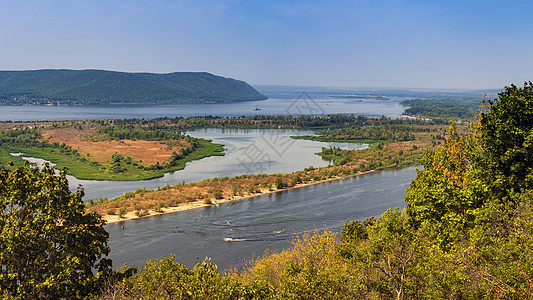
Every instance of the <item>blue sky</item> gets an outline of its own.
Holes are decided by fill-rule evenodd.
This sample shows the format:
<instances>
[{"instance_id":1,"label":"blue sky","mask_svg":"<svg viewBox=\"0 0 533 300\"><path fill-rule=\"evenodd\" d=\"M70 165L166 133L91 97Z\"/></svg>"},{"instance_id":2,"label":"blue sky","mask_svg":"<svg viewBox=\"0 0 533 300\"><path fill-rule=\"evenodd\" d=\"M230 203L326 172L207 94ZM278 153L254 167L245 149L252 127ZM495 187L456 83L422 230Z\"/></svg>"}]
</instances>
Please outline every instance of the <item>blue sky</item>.
<instances>
[{"instance_id":1,"label":"blue sky","mask_svg":"<svg viewBox=\"0 0 533 300\"><path fill-rule=\"evenodd\" d=\"M533 17L533 1L382 0L301 1L279 0L189 0L123 0L0 0L0 70L15 70L53 68L86 69L90 68L134 72L149 72L204 71L257 84L359 87L451 88L501 88L512 83L519 85L533 79Z\"/></svg>"}]
</instances>

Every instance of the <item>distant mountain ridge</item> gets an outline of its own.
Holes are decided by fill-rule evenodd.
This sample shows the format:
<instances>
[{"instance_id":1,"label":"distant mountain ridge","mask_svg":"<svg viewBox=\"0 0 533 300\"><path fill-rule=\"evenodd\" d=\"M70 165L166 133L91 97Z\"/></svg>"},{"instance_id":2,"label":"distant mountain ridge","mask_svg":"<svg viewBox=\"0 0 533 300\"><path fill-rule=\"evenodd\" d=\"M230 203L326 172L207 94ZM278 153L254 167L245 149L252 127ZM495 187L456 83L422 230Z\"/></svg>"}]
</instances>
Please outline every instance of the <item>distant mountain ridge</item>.
<instances>
[{"instance_id":1,"label":"distant mountain ridge","mask_svg":"<svg viewBox=\"0 0 533 300\"><path fill-rule=\"evenodd\" d=\"M131 73L101 70L79 70L49 69L47 70L13 71L0 71L0 97L2 104L44 104L52 102L66 104L100 104L149 103L160 104L183 103L215 103L254 100L263 100L268 98L243 81L219 76L204 72L179 72L162 74L150 73Z\"/></svg>"}]
</instances>

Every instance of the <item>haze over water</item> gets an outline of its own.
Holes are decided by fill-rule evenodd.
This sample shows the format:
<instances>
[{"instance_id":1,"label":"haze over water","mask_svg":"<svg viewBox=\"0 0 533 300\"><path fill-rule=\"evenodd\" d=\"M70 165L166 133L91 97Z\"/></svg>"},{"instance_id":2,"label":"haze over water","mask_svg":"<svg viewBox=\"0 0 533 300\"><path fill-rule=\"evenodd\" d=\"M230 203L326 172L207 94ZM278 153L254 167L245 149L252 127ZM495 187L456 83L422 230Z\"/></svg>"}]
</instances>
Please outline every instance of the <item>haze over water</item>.
<instances>
[{"instance_id":1,"label":"haze over water","mask_svg":"<svg viewBox=\"0 0 533 300\"><path fill-rule=\"evenodd\" d=\"M145 118L211 116L234 117L256 115L295 115L308 114L315 115L347 113L372 117L378 117L382 115L393 118L399 117L405 109L398 104L407 97L367 98L335 98L331 96L348 95L359 92L353 89L316 88L294 87L264 87L261 91L267 95L270 99L259 101L246 101L230 103L208 104L145 105L120 105L60 106L1 106L0 121L24 121L29 120L33 121L50 120L77 120L122 118Z\"/></svg>"}]
</instances>

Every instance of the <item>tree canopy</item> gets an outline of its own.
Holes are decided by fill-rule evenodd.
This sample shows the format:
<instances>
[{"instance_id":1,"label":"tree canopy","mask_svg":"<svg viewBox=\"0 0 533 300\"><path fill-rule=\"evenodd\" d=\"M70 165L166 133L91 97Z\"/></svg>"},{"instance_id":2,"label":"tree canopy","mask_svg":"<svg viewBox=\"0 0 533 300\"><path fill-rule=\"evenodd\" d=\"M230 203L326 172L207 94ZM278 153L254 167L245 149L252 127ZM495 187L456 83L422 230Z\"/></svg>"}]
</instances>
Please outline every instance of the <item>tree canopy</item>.
<instances>
[{"instance_id":1,"label":"tree canopy","mask_svg":"<svg viewBox=\"0 0 533 300\"><path fill-rule=\"evenodd\" d=\"M524 88L508 87L499 94L499 98L489 102L482 110L470 134L461 136L456 132L454 122L450 127L445 143L435 151L427 151L426 156L422 161L424 169L417 171L417 177L407 191L408 210L412 218L421 225L425 222L430 226L437 227L436 234L442 245L449 243L460 231L473 226L477 217L496 209L501 213L514 212L516 203L520 199L520 193L533 189L533 101L532 82L524 83Z\"/></svg>"},{"instance_id":2,"label":"tree canopy","mask_svg":"<svg viewBox=\"0 0 533 300\"><path fill-rule=\"evenodd\" d=\"M98 214L85 214L85 208L82 200L83 190L79 189L73 194L69 189L65 170L58 171L47 163L40 169L27 163L22 167L17 168L12 171L0 170L0 290L14 296L54 299L66 298L70 299L84 297L96 290L99 278L110 272L111 261L104 257L110 252L107 245L108 234L102 226L104 222Z\"/></svg>"},{"instance_id":3,"label":"tree canopy","mask_svg":"<svg viewBox=\"0 0 533 300\"><path fill-rule=\"evenodd\" d=\"M482 168L486 170L487 176L484 177L493 190L498 192L500 197L505 197L505 190L512 190L519 191L532 188L533 184L533 83L524 83L523 89L512 85L499 94L499 98L488 102L488 111L482 112L480 118L479 130L480 134L479 138L483 151L479 158Z\"/></svg>"}]
</instances>

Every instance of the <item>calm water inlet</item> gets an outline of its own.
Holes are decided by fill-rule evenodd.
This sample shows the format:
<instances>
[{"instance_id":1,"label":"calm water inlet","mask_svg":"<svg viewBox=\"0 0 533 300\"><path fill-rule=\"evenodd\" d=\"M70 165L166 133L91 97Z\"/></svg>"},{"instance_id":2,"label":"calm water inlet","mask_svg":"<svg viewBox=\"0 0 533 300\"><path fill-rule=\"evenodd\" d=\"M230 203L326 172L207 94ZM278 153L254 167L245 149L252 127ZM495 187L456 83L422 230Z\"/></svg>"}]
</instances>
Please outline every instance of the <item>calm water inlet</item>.
<instances>
[{"instance_id":1,"label":"calm water inlet","mask_svg":"<svg viewBox=\"0 0 533 300\"><path fill-rule=\"evenodd\" d=\"M349 149L361 149L366 148L367 144L349 143L330 143L293 139L289 136L300 135L309 135L314 133L308 130L238 129L216 129L210 128L187 132L191 136L201 138L210 139L215 143L224 144L226 156L216 156L194 161L187 163L185 169L166 174L162 177L150 180L134 181L108 181L78 180L72 176L68 177L72 190L80 184L84 187L86 195L84 200L92 199L96 200L101 197L112 198L117 197L127 192L142 188L154 189L166 185L175 185L182 182L195 182L214 177L231 177L244 174L273 173L288 173L301 170L309 166L320 167L330 164L314 153L320 152L322 148L334 146Z\"/></svg>"}]
</instances>

